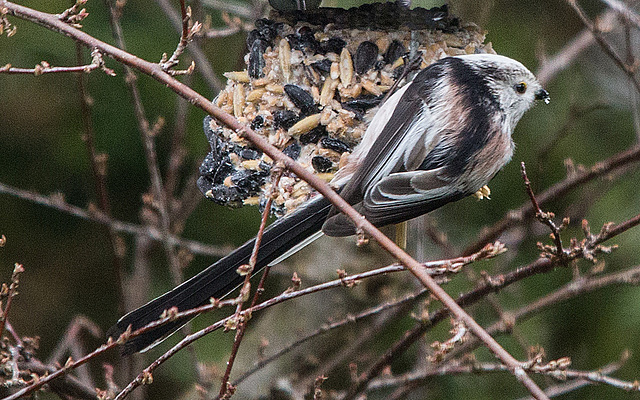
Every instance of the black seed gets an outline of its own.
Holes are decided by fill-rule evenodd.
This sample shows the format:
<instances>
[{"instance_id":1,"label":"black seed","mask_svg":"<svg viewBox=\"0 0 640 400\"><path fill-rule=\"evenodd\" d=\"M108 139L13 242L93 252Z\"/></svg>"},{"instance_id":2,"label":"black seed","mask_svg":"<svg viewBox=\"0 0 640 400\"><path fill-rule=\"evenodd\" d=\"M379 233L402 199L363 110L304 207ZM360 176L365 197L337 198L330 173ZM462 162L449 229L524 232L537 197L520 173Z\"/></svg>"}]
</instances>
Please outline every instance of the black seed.
<instances>
[{"instance_id":1,"label":"black seed","mask_svg":"<svg viewBox=\"0 0 640 400\"><path fill-rule=\"evenodd\" d=\"M283 151L283 153L294 160L297 160L300 154L301 148L300 144L299 144L295 141L294 141L286 147Z\"/></svg>"},{"instance_id":2,"label":"black seed","mask_svg":"<svg viewBox=\"0 0 640 400\"><path fill-rule=\"evenodd\" d=\"M231 176L231 182L238 187L239 190L246 198L259 192L261 187L265 182L268 174L263 171L237 170Z\"/></svg>"},{"instance_id":3,"label":"black seed","mask_svg":"<svg viewBox=\"0 0 640 400\"><path fill-rule=\"evenodd\" d=\"M284 90L288 96L296 106L301 110L303 115L308 115L313 114L318 112L318 107L315 105L313 97L309 92L295 85L288 84L284 86Z\"/></svg>"},{"instance_id":4,"label":"black seed","mask_svg":"<svg viewBox=\"0 0 640 400\"><path fill-rule=\"evenodd\" d=\"M293 34L290 34L286 36L286 38L289 43L291 49L295 49L298 50L303 51L303 47L300 39L297 35Z\"/></svg>"},{"instance_id":5,"label":"black seed","mask_svg":"<svg viewBox=\"0 0 640 400\"><path fill-rule=\"evenodd\" d=\"M351 148L345 143L338 139L325 137L320 140L320 146L329 149L333 150L339 153L347 152L351 152Z\"/></svg>"},{"instance_id":6,"label":"black seed","mask_svg":"<svg viewBox=\"0 0 640 400\"><path fill-rule=\"evenodd\" d=\"M261 39L256 39L253 43L250 50L248 72L250 77L256 79L264 76L263 70L266 65L266 63L263 56L265 51L268 46L267 42Z\"/></svg>"},{"instance_id":7,"label":"black seed","mask_svg":"<svg viewBox=\"0 0 640 400\"><path fill-rule=\"evenodd\" d=\"M395 62L399 58L403 56L407 51L405 47L400 41L394 40L389 46L387 50L384 55L384 59L385 63L389 64Z\"/></svg>"},{"instance_id":8,"label":"black seed","mask_svg":"<svg viewBox=\"0 0 640 400\"><path fill-rule=\"evenodd\" d=\"M212 119L210 116L205 116L203 123L203 129L206 137L210 145L212 151L217 155L219 155L222 146L220 142L219 137L221 137L223 132L223 128L219 127L214 130L211 127L210 123Z\"/></svg>"},{"instance_id":9,"label":"black seed","mask_svg":"<svg viewBox=\"0 0 640 400\"><path fill-rule=\"evenodd\" d=\"M356 99L351 100L341 103L344 108L354 111L358 112L363 113L370 109L379 105L382 100L383 96L364 95Z\"/></svg>"},{"instance_id":10,"label":"black seed","mask_svg":"<svg viewBox=\"0 0 640 400\"><path fill-rule=\"evenodd\" d=\"M404 71L404 66L402 65L395 68L392 73L392 76L394 80L398 80L402 75Z\"/></svg>"},{"instance_id":11,"label":"black seed","mask_svg":"<svg viewBox=\"0 0 640 400\"><path fill-rule=\"evenodd\" d=\"M204 177L200 177L197 182L197 185L203 194L210 192L210 196L206 197L218 204L234 207L238 207L242 206L242 199L248 197L241 194L237 187L228 187L224 185L213 185Z\"/></svg>"},{"instance_id":12,"label":"black seed","mask_svg":"<svg viewBox=\"0 0 640 400\"><path fill-rule=\"evenodd\" d=\"M261 39L261 34L256 28L248 33L246 40L247 48L250 49L255 41L259 39Z\"/></svg>"},{"instance_id":13,"label":"black seed","mask_svg":"<svg viewBox=\"0 0 640 400\"><path fill-rule=\"evenodd\" d=\"M370 70L373 66L377 59L378 54L379 50L377 45L375 43L368 41L364 41L359 45L357 49L354 63L354 67L357 74L363 74Z\"/></svg>"},{"instance_id":14,"label":"black seed","mask_svg":"<svg viewBox=\"0 0 640 400\"><path fill-rule=\"evenodd\" d=\"M314 32L313 31L310 27L305 25L306 26L303 26L298 29L298 34L302 36L303 35L313 35Z\"/></svg>"},{"instance_id":15,"label":"black seed","mask_svg":"<svg viewBox=\"0 0 640 400\"><path fill-rule=\"evenodd\" d=\"M256 130L262 128L264 125L264 117L260 115L258 115L252 121L250 126L252 130Z\"/></svg>"},{"instance_id":16,"label":"black seed","mask_svg":"<svg viewBox=\"0 0 640 400\"><path fill-rule=\"evenodd\" d=\"M329 73L330 71L331 66L332 62L328 59L324 59L319 61L318 61L311 64L311 66L317 70L322 72Z\"/></svg>"},{"instance_id":17,"label":"black seed","mask_svg":"<svg viewBox=\"0 0 640 400\"><path fill-rule=\"evenodd\" d=\"M271 27L274 23L275 22L266 18L261 18L257 20L256 19L255 24L256 28L261 30L267 27Z\"/></svg>"},{"instance_id":18,"label":"black seed","mask_svg":"<svg viewBox=\"0 0 640 400\"><path fill-rule=\"evenodd\" d=\"M311 162L314 169L318 172L322 173L329 172L333 167L333 162L329 159L325 157L321 156L316 156L312 158Z\"/></svg>"},{"instance_id":19,"label":"black seed","mask_svg":"<svg viewBox=\"0 0 640 400\"><path fill-rule=\"evenodd\" d=\"M275 24L274 21L264 18L256 20L255 25L260 34L260 38L264 40L272 46L274 40L278 34L279 27L281 28L280 24Z\"/></svg>"},{"instance_id":20,"label":"black seed","mask_svg":"<svg viewBox=\"0 0 640 400\"><path fill-rule=\"evenodd\" d=\"M268 174L271 170L271 168L272 166L264 161L260 161L259 165L260 170Z\"/></svg>"},{"instance_id":21,"label":"black seed","mask_svg":"<svg viewBox=\"0 0 640 400\"><path fill-rule=\"evenodd\" d=\"M274 125L276 129L280 127L284 129L288 129L301 119L300 118L299 115L293 111L287 110L278 110L273 113Z\"/></svg>"},{"instance_id":22,"label":"black seed","mask_svg":"<svg viewBox=\"0 0 640 400\"><path fill-rule=\"evenodd\" d=\"M286 36L291 48L302 51L310 55L315 54L322 51L321 45L315 38L314 33L308 26L302 26L296 34L290 34Z\"/></svg>"},{"instance_id":23,"label":"black seed","mask_svg":"<svg viewBox=\"0 0 640 400\"><path fill-rule=\"evenodd\" d=\"M259 158L262 154L262 152L258 150L246 148L242 148L238 153L240 157L246 160L253 160Z\"/></svg>"},{"instance_id":24,"label":"black seed","mask_svg":"<svg viewBox=\"0 0 640 400\"><path fill-rule=\"evenodd\" d=\"M299 138L301 144L317 143L322 137L329 136L325 126L319 124L319 126L301 135Z\"/></svg>"},{"instance_id":25,"label":"black seed","mask_svg":"<svg viewBox=\"0 0 640 400\"><path fill-rule=\"evenodd\" d=\"M334 53L339 54L346 45L346 41L340 38L334 37L328 40L321 43L321 47L324 53L330 52Z\"/></svg>"}]
</instances>

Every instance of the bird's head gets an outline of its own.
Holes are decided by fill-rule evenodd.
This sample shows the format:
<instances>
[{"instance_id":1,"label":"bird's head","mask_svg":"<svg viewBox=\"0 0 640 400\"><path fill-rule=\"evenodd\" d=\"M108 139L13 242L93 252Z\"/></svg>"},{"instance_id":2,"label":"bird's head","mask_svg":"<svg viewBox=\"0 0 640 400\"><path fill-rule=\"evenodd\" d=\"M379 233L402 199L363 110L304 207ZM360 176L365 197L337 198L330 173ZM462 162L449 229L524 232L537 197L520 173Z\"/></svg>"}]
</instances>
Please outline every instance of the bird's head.
<instances>
[{"instance_id":1,"label":"bird's head","mask_svg":"<svg viewBox=\"0 0 640 400\"><path fill-rule=\"evenodd\" d=\"M510 128L514 127L525 112L532 107L536 100L542 100L548 104L550 100L549 94L541 85L533 74L521 63L508 57L491 54L474 54L470 55L459 56L462 60L475 70L484 78L485 82L497 100L503 115L505 125Z\"/></svg>"}]
</instances>

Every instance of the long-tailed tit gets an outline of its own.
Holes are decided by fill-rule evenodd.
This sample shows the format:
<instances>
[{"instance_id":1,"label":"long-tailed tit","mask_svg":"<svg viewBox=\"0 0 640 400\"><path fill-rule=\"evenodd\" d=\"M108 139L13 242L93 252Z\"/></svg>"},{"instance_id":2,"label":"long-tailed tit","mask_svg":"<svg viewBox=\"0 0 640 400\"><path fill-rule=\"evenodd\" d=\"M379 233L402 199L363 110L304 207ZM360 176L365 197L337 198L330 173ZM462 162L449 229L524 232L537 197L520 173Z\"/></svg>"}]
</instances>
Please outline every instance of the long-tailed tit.
<instances>
[{"instance_id":1,"label":"long-tailed tit","mask_svg":"<svg viewBox=\"0 0 640 400\"><path fill-rule=\"evenodd\" d=\"M390 97L376 113L361 142L332 182L340 191L340 195L377 227L411 219L474 193L487 184L500 169L511 159L514 147L511 135L522 115L538 100L549 101L549 96L530 71L519 62L500 55L479 54L444 58L419 72L412 81ZM247 262L254 246L251 240L181 285L122 317L108 334L115 339L130 326L135 330L159 318L164 310L174 307L182 311L206 304L212 297L221 298L241 284L244 279L235 270ZM345 216L332 209L332 205L322 196L317 196L306 204L272 224L264 233L256 267L260 269L323 232L331 236L347 236L355 233L354 224ZM188 321L183 319L161 326L129 340L124 345L123 353L147 350Z\"/></svg>"}]
</instances>

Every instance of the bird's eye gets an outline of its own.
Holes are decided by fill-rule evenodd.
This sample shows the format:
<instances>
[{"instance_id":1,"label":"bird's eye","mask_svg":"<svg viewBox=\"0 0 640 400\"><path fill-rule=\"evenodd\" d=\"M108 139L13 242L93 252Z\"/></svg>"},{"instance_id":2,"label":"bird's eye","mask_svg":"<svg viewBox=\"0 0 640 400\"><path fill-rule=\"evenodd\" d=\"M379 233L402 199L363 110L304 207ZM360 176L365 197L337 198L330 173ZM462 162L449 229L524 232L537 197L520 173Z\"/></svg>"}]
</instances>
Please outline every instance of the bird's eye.
<instances>
[{"instance_id":1,"label":"bird's eye","mask_svg":"<svg viewBox=\"0 0 640 400\"><path fill-rule=\"evenodd\" d=\"M520 82L515 85L514 88L517 93L522 94L526 92L527 88L527 84L524 82Z\"/></svg>"}]
</instances>

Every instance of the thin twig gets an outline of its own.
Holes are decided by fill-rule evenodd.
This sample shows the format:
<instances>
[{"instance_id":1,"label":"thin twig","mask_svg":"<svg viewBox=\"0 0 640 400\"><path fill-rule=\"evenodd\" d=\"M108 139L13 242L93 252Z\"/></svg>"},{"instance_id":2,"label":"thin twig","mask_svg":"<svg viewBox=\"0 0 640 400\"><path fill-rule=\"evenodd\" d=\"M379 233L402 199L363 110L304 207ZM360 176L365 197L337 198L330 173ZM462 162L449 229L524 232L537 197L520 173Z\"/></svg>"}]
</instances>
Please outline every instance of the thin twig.
<instances>
[{"instance_id":1,"label":"thin twig","mask_svg":"<svg viewBox=\"0 0 640 400\"><path fill-rule=\"evenodd\" d=\"M255 18L253 10L249 7L244 4L246 3L228 1L216 0L202 0L203 5L222 11L228 12L242 17L251 19Z\"/></svg>"},{"instance_id":2,"label":"thin twig","mask_svg":"<svg viewBox=\"0 0 640 400\"><path fill-rule=\"evenodd\" d=\"M145 112L135 75L128 64L124 62L125 76L125 82L131 94L135 114L143 144L144 152L151 183L151 190L153 194L153 203L160 216L160 231L164 239L168 238L171 233L171 224L167 200L163 189L162 180L157 161L154 139L163 125L163 120L159 119L151 128ZM169 265L174 284L178 286L182 281L182 274L180 264L173 246L167 240L163 240L164 249ZM126 47L117 9L111 0L105 0L110 12L110 21L113 35L120 50L124 51Z\"/></svg>"},{"instance_id":3,"label":"thin twig","mask_svg":"<svg viewBox=\"0 0 640 400\"><path fill-rule=\"evenodd\" d=\"M547 387L544 391L551 397L557 397L563 394L571 392L593 383L586 379L575 378L574 380L558 385ZM591 371L594 373L608 375L618 370L625 364L629 357L629 353L626 351L621 355L620 360L611 363L600 368L596 371ZM531 400L531 397L525 397L518 400Z\"/></svg>"},{"instance_id":4,"label":"thin twig","mask_svg":"<svg viewBox=\"0 0 640 400\"><path fill-rule=\"evenodd\" d=\"M117 232L121 232L139 236L145 236L160 242L167 239L171 245L177 245L185 248L195 254L217 257L226 255L230 249L227 247L215 246L202 243L197 241L181 238L172 234L165 238L158 229L151 226L143 226L113 219L98 209L90 206L88 210L66 203L61 195L44 196L39 194L0 183L0 193L3 193L44 206L52 208L70 215L76 217L107 225L111 229Z\"/></svg>"},{"instance_id":5,"label":"thin twig","mask_svg":"<svg viewBox=\"0 0 640 400\"><path fill-rule=\"evenodd\" d=\"M546 58L542 57L542 63L535 75L541 83L545 86L562 71L569 67L583 52L595 43L595 39L593 35L588 29L584 29L572 39L568 41L565 46L552 56ZM601 26L607 27L612 26L616 18L616 13L611 10L608 10L597 17Z\"/></svg>"},{"instance_id":6,"label":"thin twig","mask_svg":"<svg viewBox=\"0 0 640 400\"><path fill-rule=\"evenodd\" d=\"M581 277L568 283L564 286L516 310L505 313L507 317L496 322L488 326L487 331L492 334L500 334L510 332L516 323L521 323L540 312L545 310L552 306L557 305L563 302L594 291L614 285L629 285L636 286L640 285L640 265L620 272L605 275L601 276ZM459 357L472 351L482 344L476 338L470 338L463 345L458 347L446 356L443 362Z\"/></svg>"},{"instance_id":7,"label":"thin twig","mask_svg":"<svg viewBox=\"0 0 640 400\"><path fill-rule=\"evenodd\" d=\"M265 301L255 306L242 311L243 318L247 315L292 299L330 289L341 287L349 287L350 283L372 277L406 270L402 265L393 265L369 271L363 273L347 276L307 288L294 291L286 291L280 295ZM124 389L116 396L115 400L119 400L124 398L137 387L147 382L153 371L183 348L204 336L226 325L236 315L234 314L186 337L156 360L143 371ZM139 335L171 321L191 317L201 313L219 308L224 305L236 305L237 299L222 301L213 301L209 304L200 307L166 316L143 327L122 338L123 341L134 335ZM433 268L425 268L425 273L433 274L437 276L443 274L443 268L450 264L450 260L444 260L431 262Z\"/></svg>"},{"instance_id":8,"label":"thin twig","mask_svg":"<svg viewBox=\"0 0 640 400\"><path fill-rule=\"evenodd\" d=\"M224 85L211 66L212 64L198 43L194 40L187 48L194 60L196 67L207 83L212 94L219 92L224 86ZM173 7L170 0L155 0L176 30L181 31L182 27L182 24L180 15Z\"/></svg>"},{"instance_id":9,"label":"thin twig","mask_svg":"<svg viewBox=\"0 0 640 400\"><path fill-rule=\"evenodd\" d=\"M350 315L338 321L332 322L328 322L319 328L284 347L272 355L256 362L252 367L237 378L232 384L236 386L243 381L265 366L287 354L301 345L323 334L342 327L359 322L359 321L381 313L381 312L407 304L412 304L417 300L425 296L429 292L422 288L421 290L406 296L399 300L387 302L367 309L355 315Z\"/></svg>"},{"instance_id":10,"label":"thin twig","mask_svg":"<svg viewBox=\"0 0 640 400\"><path fill-rule=\"evenodd\" d=\"M628 5L621 1L617 0L602 0L607 6L619 14L624 18L635 25L637 29L640 29L640 15L630 8Z\"/></svg>"},{"instance_id":11,"label":"thin twig","mask_svg":"<svg viewBox=\"0 0 640 400\"><path fill-rule=\"evenodd\" d=\"M92 52L93 61L90 64L84 65L65 67L52 67L47 61L42 61L33 68L21 68L13 67L10 63L0 67L0 74L24 74L37 76L54 73L89 73L94 70L100 69L111 77L116 75L114 71L106 67L99 52Z\"/></svg>"},{"instance_id":12,"label":"thin twig","mask_svg":"<svg viewBox=\"0 0 640 400\"><path fill-rule=\"evenodd\" d=\"M8 315L11 309L13 298L17 294L17 290L19 285L20 278L20 274L24 272L24 268L21 264L15 263L13 271L11 277L11 282L7 288L6 297L7 297L6 304L3 309L0 309L0 338L2 338L4 331L5 325L7 321Z\"/></svg>"},{"instance_id":13,"label":"thin twig","mask_svg":"<svg viewBox=\"0 0 640 400\"><path fill-rule=\"evenodd\" d=\"M543 212L541 209L533 191L526 171L525 163L521 161L521 173L523 178L527 193L530 199L538 220L549 227L556 247L555 255L560 258L561 263L566 258L566 254L563 248L562 241L560 235L560 231L562 227L557 226L553 221L553 213L547 212Z\"/></svg>"},{"instance_id":14,"label":"thin twig","mask_svg":"<svg viewBox=\"0 0 640 400\"><path fill-rule=\"evenodd\" d=\"M261 220L248 265L240 267L245 275L245 279L238 296L238 303L234 318L237 329L231 353L227 362L227 367L221 381L221 386L218 398L226 398L229 392L229 396L235 391L235 387L229 384L229 378L238 352L250 318L250 313L241 317L242 307L244 302L248 297L250 293L250 279L257 263L258 254L267 222L270 213L273 200L273 195L269 195L263 211ZM278 187L278 183L282 174L282 169L278 168L274 171L272 189ZM250 306L251 307L255 306L261 291L263 287L259 287L255 294ZM263 284L268 270L267 269L260 282Z\"/></svg>"},{"instance_id":15,"label":"thin twig","mask_svg":"<svg viewBox=\"0 0 640 400\"><path fill-rule=\"evenodd\" d=\"M98 154L95 142L95 133L92 120L91 112L93 101L90 97L86 83L86 76L78 74L76 78L78 89L78 94L82 119L83 131L82 139L85 145L93 178L95 191L100 209L107 218L111 219L112 215L106 180L107 174L107 158L105 154ZM124 283L123 279L124 275L125 252L122 240L114 229L108 226L107 231L113 254L113 270L118 292L118 308L121 313L127 312L124 302ZM79 64L83 62L83 48L80 43L76 43L76 62ZM100 56L99 62L104 65L104 62ZM94 59L94 64L97 64Z\"/></svg>"},{"instance_id":16,"label":"thin twig","mask_svg":"<svg viewBox=\"0 0 640 400\"><path fill-rule=\"evenodd\" d=\"M181 71L176 71L172 69L179 63L179 58L193 39L194 35L198 33L202 26L199 22L196 22L190 27L191 15L191 11L190 7L186 7L185 0L180 0L181 12L181 36L178 44L172 55L169 59L166 59L166 54L164 54L160 63L161 68L166 72L172 75L176 75L191 74L195 67L194 61L187 70Z\"/></svg>"},{"instance_id":17,"label":"thin twig","mask_svg":"<svg viewBox=\"0 0 640 400\"><path fill-rule=\"evenodd\" d=\"M518 268L512 272L491 277L485 277L484 282L477 288L458 297L457 301L459 305L465 307L474 304L485 297L527 277L551 271L558 265L558 258L542 257L526 266ZM359 382L360 390L364 388L369 381L380 374L385 367L390 364L392 360L404 352L433 326L449 316L448 308L442 308L430 315L427 320L418 324L413 328L404 333L404 337L392 345L366 372L361 375ZM585 250L594 249L603 242L631 228L640 224L640 213L634 217L622 223L611 226L596 237L591 239L588 243L583 243L583 251L574 250L569 254L567 262L585 257Z\"/></svg>"},{"instance_id":18,"label":"thin twig","mask_svg":"<svg viewBox=\"0 0 640 400\"><path fill-rule=\"evenodd\" d=\"M16 400L26 396L31 393L37 390L43 386L67 374L72 370L82 365L95 358L99 355L117 346L118 345L116 341L111 341L111 342L103 345L76 361L69 359L63 368L61 368L54 371L50 370L48 375L33 380L31 384L4 398L3 400Z\"/></svg>"},{"instance_id":19,"label":"thin twig","mask_svg":"<svg viewBox=\"0 0 640 400\"><path fill-rule=\"evenodd\" d=\"M575 188L583 184L598 178L627 167L632 163L636 163L640 161L640 146L634 146L606 159L598 162L589 168L581 169L570 175L562 181L555 184L536 196L538 203L542 206L566 194ZM525 220L534 216L535 212L530 200L518 208L508 211L502 219L490 227L483 229L477 240L467 247L462 254L470 254L476 252L487 243L497 240L500 235L507 230L521 223Z\"/></svg>"},{"instance_id":20,"label":"thin twig","mask_svg":"<svg viewBox=\"0 0 640 400\"><path fill-rule=\"evenodd\" d=\"M629 65L618 55L616 51L604 37L601 30L597 26L593 24L584 11L579 5L576 0L565 0L574 10L583 23L593 35L596 41L602 49L615 63L629 78L634 86L637 92L640 93L640 81L636 75L637 65Z\"/></svg>"}]
</instances>

